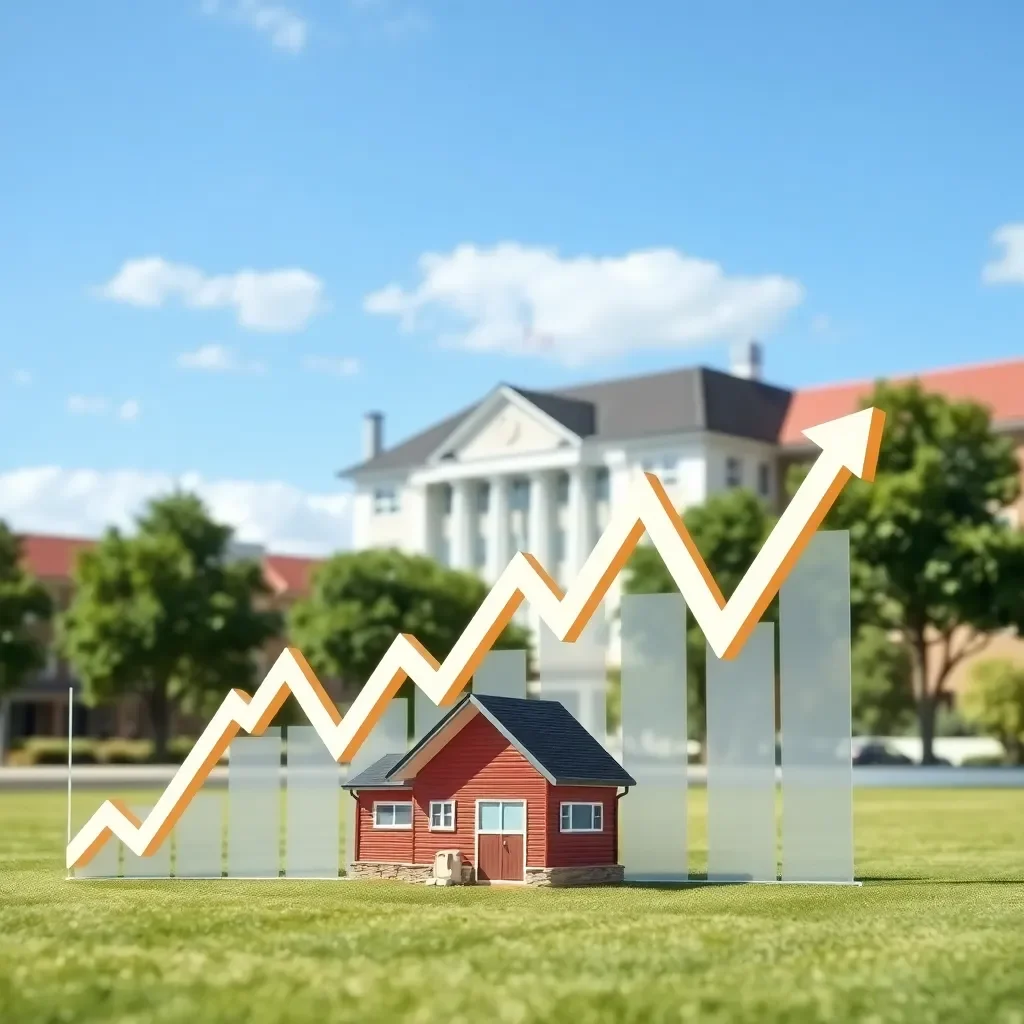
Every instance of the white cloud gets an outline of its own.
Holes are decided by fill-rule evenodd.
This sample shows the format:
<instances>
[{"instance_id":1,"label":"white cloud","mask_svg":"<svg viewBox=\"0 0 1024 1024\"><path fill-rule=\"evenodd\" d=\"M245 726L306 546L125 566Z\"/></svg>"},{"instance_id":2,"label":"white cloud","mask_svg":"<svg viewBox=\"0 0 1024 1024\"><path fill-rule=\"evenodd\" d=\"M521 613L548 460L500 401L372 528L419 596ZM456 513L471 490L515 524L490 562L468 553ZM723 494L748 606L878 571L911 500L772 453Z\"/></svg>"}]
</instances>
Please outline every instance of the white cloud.
<instances>
[{"instance_id":1,"label":"white cloud","mask_svg":"<svg viewBox=\"0 0 1024 1024\"><path fill-rule=\"evenodd\" d=\"M266 37L275 48L293 55L300 53L308 42L309 26L307 21L290 8L255 0L204 0L201 11L208 16L222 16L243 24Z\"/></svg>"},{"instance_id":2,"label":"white cloud","mask_svg":"<svg viewBox=\"0 0 1024 1024\"><path fill-rule=\"evenodd\" d=\"M198 347L195 351L180 353L176 361L179 368L209 372L238 372L263 373L267 369L263 363L241 360L234 351L221 344L213 343Z\"/></svg>"},{"instance_id":3,"label":"white cloud","mask_svg":"<svg viewBox=\"0 0 1024 1024\"><path fill-rule=\"evenodd\" d=\"M168 493L176 487L199 494L214 518L235 528L239 541L262 544L273 552L322 555L351 546L351 495L344 493L311 494L277 481L207 480L194 473L176 478L168 474L127 471L104 472L36 466L0 474L0 517L17 531L91 537L98 536L111 524L129 530L148 500Z\"/></svg>"},{"instance_id":4,"label":"white cloud","mask_svg":"<svg viewBox=\"0 0 1024 1024\"><path fill-rule=\"evenodd\" d=\"M641 350L674 349L741 340L770 333L805 296L800 282L779 275L729 276L720 265L669 249L638 251L619 257L560 257L556 251L506 243L487 250L466 243L448 254L427 253L419 259L420 283L408 292L395 283L365 297L367 312L397 317L403 330L434 328L443 344L474 350L517 355L543 355L569 364Z\"/></svg>"},{"instance_id":5,"label":"white cloud","mask_svg":"<svg viewBox=\"0 0 1024 1024\"><path fill-rule=\"evenodd\" d=\"M302 361L303 368L309 371L342 377L355 375L360 371L360 361L353 357L341 357L307 356Z\"/></svg>"},{"instance_id":6,"label":"white cloud","mask_svg":"<svg viewBox=\"0 0 1024 1024\"><path fill-rule=\"evenodd\" d=\"M14 384L22 387L30 385L33 380L33 376L31 372L25 369L18 369L11 374L11 379Z\"/></svg>"},{"instance_id":7,"label":"white cloud","mask_svg":"<svg viewBox=\"0 0 1024 1024\"><path fill-rule=\"evenodd\" d=\"M135 399L130 399L121 403L118 410L118 415L120 419L127 421L133 421L137 419L141 413L141 405L139 401Z\"/></svg>"},{"instance_id":8,"label":"white cloud","mask_svg":"<svg viewBox=\"0 0 1024 1024\"><path fill-rule=\"evenodd\" d=\"M272 332L287 332L302 329L323 307L323 283L318 277L303 269L289 268L261 272L247 269L224 275L208 275L193 266L173 263L157 256L125 261L111 280L96 290L101 298L142 308L159 308L175 297L187 307L196 309L233 308L240 325L249 329Z\"/></svg>"},{"instance_id":9,"label":"white cloud","mask_svg":"<svg viewBox=\"0 0 1024 1024\"><path fill-rule=\"evenodd\" d=\"M105 398L97 396L88 396L75 394L70 396L67 401L67 408L70 413L77 415L102 415L108 411L109 404Z\"/></svg>"},{"instance_id":10,"label":"white cloud","mask_svg":"<svg viewBox=\"0 0 1024 1024\"><path fill-rule=\"evenodd\" d=\"M430 20L424 12L416 7L391 0L349 0L349 6L363 21L365 26L370 32L396 39L423 33L430 28Z\"/></svg>"},{"instance_id":11,"label":"white cloud","mask_svg":"<svg viewBox=\"0 0 1024 1024\"><path fill-rule=\"evenodd\" d=\"M1024 223L1010 223L998 228L992 235L992 243L1003 250L1000 258L990 261L984 266L982 276L985 283L994 285L1001 284L1024 284Z\"/></svg>"}]
</instances>

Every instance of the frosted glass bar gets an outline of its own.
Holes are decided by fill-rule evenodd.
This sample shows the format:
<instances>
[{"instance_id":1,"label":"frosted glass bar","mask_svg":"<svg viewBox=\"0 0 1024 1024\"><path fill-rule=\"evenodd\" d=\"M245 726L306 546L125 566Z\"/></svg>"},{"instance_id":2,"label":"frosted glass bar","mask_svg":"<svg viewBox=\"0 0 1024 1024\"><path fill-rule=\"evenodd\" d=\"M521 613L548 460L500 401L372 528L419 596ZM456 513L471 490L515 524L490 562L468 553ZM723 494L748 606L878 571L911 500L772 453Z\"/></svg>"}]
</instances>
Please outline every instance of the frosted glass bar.
<instances>
[{"instance_id":1,"label":"frosted glass bar","mask_svg":"<svg viewBox=\"0 0 1024 1024\"><path fill-rule=\"evenodd\" d=\"M228 772L228 877L280 877L280 815L281 807L280 782L281 728L269 728L262 736L237 738L231 743Z\"/></svg>"},{"instance_id":2,"label":"frosted glass bar","mask_svg":"<svg viewBox=\"0 0 1024 1024\"><path fill-rule=\"evenodd\" d=\"M349 768L348 777L353 777L387 754L401 753L407 750L407 699L401 698L391 701L369 734L355 754ZM346 872L350 874L350 868L355 858L355 800L350 791L344 790L344 796Z\"/></svg>"},{"instance_id":3,"label":"frosted glass bar","mask_svg":"<svg viewBox=\"0 0 1024 1024\"><path fill-rule=\"evenodd\" d=\"M123 875L127 878L169 878L171 871L171 836L167 835L157 850L148 857L138 857L126 847L123 850ZM131 811L141 822L147 818L152 808L148 806L132 806Z\"/></svg>"},{"instance_id":4,"label":"frosted glass bar","mask_svg":"<svg viewBox=\"0 0 1024 1024\"><path fill-rule=\"evenodd\" d=\"M706 665L708 879L719 881L730 880L773 881L777 879L775 801L775 774L774 623L760 623L734 660L720 661L708 647Z\"/></svg>"},{"instance_id":5,"label":"frosted glass bar","mask_svg":"<svg viewBox=\"0 0 1024 1024\"><path fill-rule=\"evenodd\" d=\"M200 793L193 798L175 828L175 855L174 872L176 877L221 878L223 873L223 818L224 800L220 794Z\"/></svg>"},{"instance_id":6,"label":"frosted glass bar","mask_svg":"<svg viewBox=\"0 0 1024 1024\"><path fill-rule=\"evenodd\" d=\"M624 767L638 783L620 803L621 856L627 881L680 881L688 879L687 814L687 759L686 610L682 596L677 594L623 595L621 607L621 700Z\"/></svg>"},{"instance_id":7,"label":"frosted glass bar","mask_svg":"<svg viewBox=\"0 0 1024 1024\"><path fill-rule=\"evenodd\" d=\"M527 684L527 652L523 650L492 650L487 655L473 677L473 693L525 699Z\"/></svg>"},{"instance_id":8,"label":"frosted glass bar","mask_svg":"<svg viewBox=\"0 0 1024 1024\"><path fill-rule=\"evenodd\" d=\"M337 878L339 873L340 817L341 805L340 768L312 726L289 726L286 731L287 769L285 874L290 877Z\"/></svg>"},{"instance_id":9,"label":"frosted glass bar","mask_svg":"<svg viewBox=\"0 0 1024 1024\"><path fill-rule=\"evenodd\" d=\"M110 837L86 866L74 868L74 877L89 878L112 878L120 876L121 844L116 838Z\"/></svg>"},{"instance_id":10,"label":"frosted glass bar","mask_svg":"<svg viewBox=\"0 0 1024 1024\"><path fill-rule=\"evenodd\" d=\"M438 707L417 685L414 694L414 742L418 742L433 728L450 709Z\"/></svg>"},{"instance_id":11,"label":"frosted glass bar","mask_svg":"<svg viewBox=\"0 0 1024 1024\"><path fill-rule=\"evenodd\" d=\"M543 622L540 627L539 648L539 699L560 701L586 729L604 745L607 739L607 649L608 635L607 622L600 608L594 615L576 642L572 643L561 642Z\"/></svg>"},{"instance_id":12,"label":"frosted glass bar","mask_svg":"<svg viewBox=\"0 0 1024 1024\"><path fill-rule=\"evenodd\" d=\"M780 651L782 819L782 876L784 880L849 882L853 880L853 830L851 708L851 637L849 539L847 531L817 533L780 592Z\"/></svg>"}]
</instances>

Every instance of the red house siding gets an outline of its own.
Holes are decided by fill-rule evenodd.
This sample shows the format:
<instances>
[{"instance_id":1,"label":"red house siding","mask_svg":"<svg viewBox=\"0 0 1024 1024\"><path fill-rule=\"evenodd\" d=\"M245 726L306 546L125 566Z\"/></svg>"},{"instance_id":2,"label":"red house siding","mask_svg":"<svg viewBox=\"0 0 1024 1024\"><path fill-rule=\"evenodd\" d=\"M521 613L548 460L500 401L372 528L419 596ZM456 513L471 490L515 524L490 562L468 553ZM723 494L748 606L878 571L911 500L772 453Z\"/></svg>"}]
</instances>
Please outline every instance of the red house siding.
<instances>
[{"instance_id":1,"label":"red house siding","mask_svg":"<svg viewBox=\"0 0 1024 1024\"><path fill-rule=\"evenodd\" d=\"M375 802L409 802L412 798L411 790L385 789L381 790L362 790L358 792L357 837L355 856L356 860L398 863L409 863L413 861L414 829L377 829L373 827L373 806Z\"/></svg>"},{"instance_id":2,"label":"red house siding","mask_svg":"<svg viewBox=\"0 0 1024 1024\"><path fill-rule=\"evenodd\" d=\"M420 770L413 782L415 864L431 864L436 850L459 849L464 862L475 866L476 800L526 800L526 866L547 867L547 826L546 781L522 755L482 716L478 715L456 735L448 745ZM436 800L455 800L456 832L432 832L429 828L429 803Z\"/></svg>"},{"instance_id":3,"label":"red house siding","mask_svg":"<svg viewBox=\"0 0 1024 1024\"><path fill-rule=\"evenodd\" d=\"M548 867L566 867L608 865L617 864L617 789L610 787L558 787L549 785L547 789L548 851ZM591 833L565 833L560 831L560 804L564 802L601 803L603 807L603 831Z\"/></svg>"}]
</instances>

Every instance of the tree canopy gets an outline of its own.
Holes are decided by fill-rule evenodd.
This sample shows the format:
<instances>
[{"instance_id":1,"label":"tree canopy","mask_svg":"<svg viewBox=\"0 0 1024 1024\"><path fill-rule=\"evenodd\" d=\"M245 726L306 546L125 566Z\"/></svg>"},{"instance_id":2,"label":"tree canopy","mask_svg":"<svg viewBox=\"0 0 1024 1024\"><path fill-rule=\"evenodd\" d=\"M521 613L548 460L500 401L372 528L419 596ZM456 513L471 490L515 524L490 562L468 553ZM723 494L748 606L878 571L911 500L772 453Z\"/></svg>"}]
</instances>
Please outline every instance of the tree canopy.
<instances>
[{"instance_id":1,"label":"tree canopy","mask_svg":"<svg viewBox=\"0 0 1024 1024\"><path fill-rule=\"evenodd\" d=\"M449 569L427 557L406 554L394 549L375 549L336 554L315 571L309 595L292 606L289 619L289 634L316 672L362 685L366 681L399 633L411 633L439 662L447 656L488 592L488 586L473 574ZM496 640L494 648L528 648L527 632L511 623Z\"/></svg>"},{"instance_id":2,"label":"tree canopy","mask_svg":"<svg viewBox=\"0 0 1024 1024\"><path fill-rule=\"evenodd\" d=\"M1024 763L1024 666L1004 658L990 658L973 666L969 685L963 696L963 714L966 719L1002 742L1012 763L1019 765Z\"/></svg>"},{"instance_id":3,"label":"tree canopy","mask_svg":"<svg viewBox=\"0 0 1024 1024\"><path fill-rule=\"evenodd\" d=\"M26 571L22 563L22 547L19 538L0 520L0 698L22 685L27 678L45 664L45 639L38 628L51 618L52 602L43 585Z\"/></svg>"},{"instance_id":4,"label":"tree canopy","mask_svg":"<svg viewBox=\"0 0 1024 1024\"><path fill-rule=\"evenodd\" d=\"M279 613L259 605L267 592L259 564L230 557L231 529L212 520L199 498L189 494L177 493L152 502L129 537L112 528L94 548L81 552L74 572L75 594L61 622L61 648L83 683L87 701L99 702L134 692L144 698L154 735L156 757L166 754L171 710L175 705L200 712L224 696L231 687L250 687L255 674L257 651L282 628Z\"/></svg>"},{"instance_id":5,"label":"tree canopy","mask_svg":"<svg viewBox=\"0 0 1024 1024\"><path fill-rule=\"evenodd\" d=\"M1024 533L1001 520L999 512L1020 494L1020 469L1010 440L993 432L988 411L974 402L948 400L913 383L898 385L879 383L861 406L876 406L886 411L886 424L874 483L851 479L825 521L826 528L849 529L851 544L851 586L855 620L898 633L911 654L911 677L926 763L932 762L936 715L952 670L966 658L984 649L993 632L1009 627L1024 628L1024 602L1020 595L1020 580L1024 578Z\"/></svg>"}]
</instances>

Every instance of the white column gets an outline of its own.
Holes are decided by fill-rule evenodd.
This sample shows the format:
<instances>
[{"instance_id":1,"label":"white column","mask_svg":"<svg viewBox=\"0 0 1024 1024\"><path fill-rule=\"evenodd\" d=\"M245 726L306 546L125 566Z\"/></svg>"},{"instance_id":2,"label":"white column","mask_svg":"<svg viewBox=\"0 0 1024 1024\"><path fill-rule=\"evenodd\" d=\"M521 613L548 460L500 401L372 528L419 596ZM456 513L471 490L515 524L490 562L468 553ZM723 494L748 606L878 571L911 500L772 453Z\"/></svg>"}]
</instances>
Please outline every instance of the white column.
<instances>
[{"instance_id":1,"label":"white column","mask_svg":"<svg viewBox=\"0 0 1024 1024\"><path fill-rule=\"evenodd\" d=\"M509 493L510 485L508 476L495 476L490 479L488 537L488 576L491 581L496 580L509 563L510 557Z\"/></svg>"},{"instance_id":2,"label":"white column","mask_svg":"<svg viewBox=\"0 0 1024 1024\"><path fill-rule=\"evenodd\" d=\"M411 554L430 554L432 537L430 491L426 485L410 485L405 486L402 496L401 513L405 526L403 547Z\"/></svg>"},{"instance_id":3,"label":"white column","mask_svg":"<svg viewBox=\"0 0 1024 1024\"><path fill-rule=\"evenodd\" d=\"M596 541L593 535L594 509L592 474L588 467L578 466L569 470L569 491L568 500L566 585L571 583L589 555Z\"/></svg>"},{"instance_id":4,"label":"white column","mask_svg":"<svg viewBox=\"0 0 1024 1024\"><path fill-rule=\"evenodd\" d=\"M472 556L470 534L470 527L472 516L472 488L469 480L462 479L452 482L452 506L450 524L450 536L451 568L466 569L471 567Z\"/></svg>"},{"instance_id":5,"label":"white column","mask_svg":"<svg viewBox=\"0 0 1024 1024\"><path fill-rule=\"evenodd\" d=\"M551 474L546 472L539 472L531 475L530 479L529 510L529 553L533 555L549 573L555 572L550 557L551 509Z\"/></svg>"}]
</instances>

